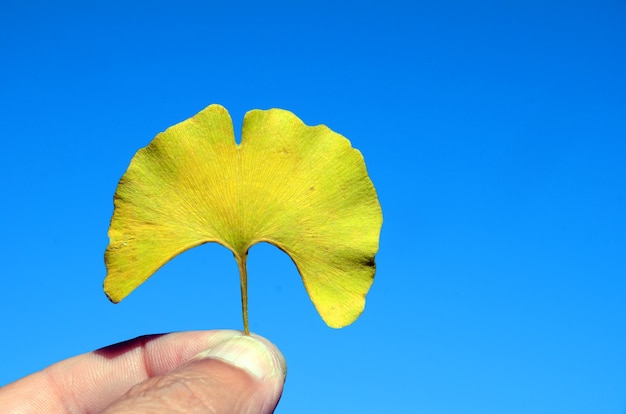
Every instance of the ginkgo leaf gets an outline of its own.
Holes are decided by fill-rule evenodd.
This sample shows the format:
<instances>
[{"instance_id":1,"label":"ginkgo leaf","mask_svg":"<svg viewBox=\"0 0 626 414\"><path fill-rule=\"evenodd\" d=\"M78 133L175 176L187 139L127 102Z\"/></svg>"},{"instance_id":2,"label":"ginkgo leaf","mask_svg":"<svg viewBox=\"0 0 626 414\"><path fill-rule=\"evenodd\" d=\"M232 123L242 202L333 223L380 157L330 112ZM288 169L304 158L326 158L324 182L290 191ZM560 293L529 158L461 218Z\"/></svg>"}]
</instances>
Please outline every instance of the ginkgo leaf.
<instances>
[{"instance_id":1,"label":"ginkgo leaf","mask_svg":"<svg viewBox=\"0 0 626 414\"><path fill-rule=\"evenodd\" d=\"M231 250L239 266L241 283L244 329L248 333L246 257L251 246L259 242L271 243L289 255L298 269L310 298L324 321L331 327L339 328L351 323L363 312L366 295L373 281L382 219L382 213L373 184L368 176L362 155L347 139L322 125L308 126L290 112L278 109L249 111L244 118L241 143L236 143L231 119L226 109L218 105L211 105L192 117L158 134L150 144L137 152L119 183L114 199L114 211L108 234L110 241L105 254L107 273L104 283L104 291L112 302L119 302L173 257L203 243L216 242Z\"/></svg>"}]
</instances>

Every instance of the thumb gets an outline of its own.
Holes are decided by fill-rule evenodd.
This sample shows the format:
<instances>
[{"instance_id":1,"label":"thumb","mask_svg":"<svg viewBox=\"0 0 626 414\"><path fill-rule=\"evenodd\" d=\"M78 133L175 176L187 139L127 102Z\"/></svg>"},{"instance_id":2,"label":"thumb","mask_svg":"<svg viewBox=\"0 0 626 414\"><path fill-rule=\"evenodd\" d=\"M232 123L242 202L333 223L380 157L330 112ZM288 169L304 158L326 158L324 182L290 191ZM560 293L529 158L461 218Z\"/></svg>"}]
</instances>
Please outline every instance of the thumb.
<instances>
[{"instance_id":1,"label":"thumb","mask_svg":"<svg viewBox=\"0 0 626 414\"><path fill-rule=\"evenodd\" d=\"M266 339L255 335L245 335L233 332L233 334L200 354L185 364L168 373L152 377L141 383L134 386L118 400L104 410L105 414L142 413L272 413L278 403L282 392L286 374L286 364L284 358L278 349Z\"/></svg>"}]
</instances>

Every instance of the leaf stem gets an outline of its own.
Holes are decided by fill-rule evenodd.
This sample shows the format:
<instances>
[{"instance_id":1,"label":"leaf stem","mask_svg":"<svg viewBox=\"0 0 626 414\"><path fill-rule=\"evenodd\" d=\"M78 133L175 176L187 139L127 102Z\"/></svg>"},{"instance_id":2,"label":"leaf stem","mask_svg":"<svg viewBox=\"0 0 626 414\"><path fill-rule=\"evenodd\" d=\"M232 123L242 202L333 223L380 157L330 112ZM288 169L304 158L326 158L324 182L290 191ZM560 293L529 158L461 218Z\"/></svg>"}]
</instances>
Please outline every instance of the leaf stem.
<instances>
[{"instance_id":1,"label":"leaf stem","mask_svg":"<svg viewBox=\"0 0 626 414\"><path fill-rule=\"evenodd\" d=\"M241 257L236 254L236 258L238 265L240 277L241 296L242 306L242 311L244 331L243 331L245 335L249 335L248 314L248 306L247 283L247 267L246 269L247 252Z\"/></svg>"}]
</instances>

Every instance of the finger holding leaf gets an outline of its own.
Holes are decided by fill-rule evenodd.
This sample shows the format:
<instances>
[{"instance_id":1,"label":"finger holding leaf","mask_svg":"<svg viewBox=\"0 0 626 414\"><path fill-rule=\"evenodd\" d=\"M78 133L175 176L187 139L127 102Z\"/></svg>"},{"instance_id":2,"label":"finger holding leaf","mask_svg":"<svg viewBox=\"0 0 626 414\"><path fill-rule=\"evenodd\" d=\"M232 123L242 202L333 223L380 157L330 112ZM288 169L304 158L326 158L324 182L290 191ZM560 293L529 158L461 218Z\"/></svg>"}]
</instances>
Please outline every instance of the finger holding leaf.
<instances>
[{"instance_id":1,"label":"finger holding leaf","mask_svg":"<svg viewBox=\"0 0 626 414\"><path fill-rule=\"evenodd\" d=\"M238 263L241 284L244 332L248 333L246 260L249 249L258 242L269 242L289 255L298 269L310 298L324 321L331 327L339 328L354 322L364 309L366 295L373 281L383 213L361 155L346 138L324 126L307 126L291 112L278 109L249 111L244 118L241 143L236 143L231 119L226 109L218 105L211 105L194 116L158 134L150 144L137 152L119 183L114 200L114 211L108 234L110 241L105 254L107 273L103 288L111 301L119 302L177 254L204 243L216 242L229 249Z\"/></svg>"}]
</instances>

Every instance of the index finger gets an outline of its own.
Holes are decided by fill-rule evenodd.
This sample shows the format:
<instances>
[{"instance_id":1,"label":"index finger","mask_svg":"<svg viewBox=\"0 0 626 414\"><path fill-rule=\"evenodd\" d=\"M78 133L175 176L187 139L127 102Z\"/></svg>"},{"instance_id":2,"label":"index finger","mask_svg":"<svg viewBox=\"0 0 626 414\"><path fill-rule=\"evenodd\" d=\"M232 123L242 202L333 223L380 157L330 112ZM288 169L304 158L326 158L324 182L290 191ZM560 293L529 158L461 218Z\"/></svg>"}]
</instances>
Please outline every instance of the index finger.
<instances>
[{"instance_id":1,"label":"index finger","mask_svg":"<svg viewBox=\"0 0 626 414\"><path fill-rule=\"evenodd\" d=\"M242 335L240 331L224 330L194 331L144 336L109 346L59 362L43 370L8 385L0 389L0 408L9 412L42 413L72 413L99 412L126 392L130 387L154 376L165 374L187 362L199 353L211 348L233 336Z\"/></svg>"}]
</instances>

